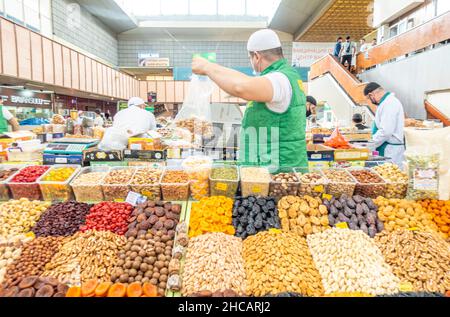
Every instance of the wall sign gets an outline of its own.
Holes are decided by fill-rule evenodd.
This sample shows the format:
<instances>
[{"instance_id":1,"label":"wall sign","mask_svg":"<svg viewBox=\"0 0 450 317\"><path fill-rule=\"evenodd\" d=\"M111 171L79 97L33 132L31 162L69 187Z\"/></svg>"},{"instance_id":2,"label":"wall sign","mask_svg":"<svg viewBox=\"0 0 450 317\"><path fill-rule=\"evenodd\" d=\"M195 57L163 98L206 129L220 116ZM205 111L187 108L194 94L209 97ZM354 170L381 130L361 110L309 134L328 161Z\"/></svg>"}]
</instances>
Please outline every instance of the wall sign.
<instances>
[{"instance_id":1,"label":"wall sign","mask_svg":"<svg viewBox=\"0 0 450 317\"><path fill-rule=\"evenodd\" d=\"M292 56L293 66L298 67L310 67L316 61L328 54L332 54L334 50L335 43L324 43L302 42L293 42L293 51Z\"/></svg>"},{"instance_id":2,"label":"wall sign","mask_svg":"<svg viewBox=\"0 0 450 317\"><path fill-rule=\"evenodd\" d=\"M6 106L13 106L18 107L22 106L27 107L33 107L50 108L52 101L51 94L41 93L35 92L31 90L17 89L10 88L4 87L0 87L0 96L3 100L3 104Z\"/></svg>"}]
</instances>

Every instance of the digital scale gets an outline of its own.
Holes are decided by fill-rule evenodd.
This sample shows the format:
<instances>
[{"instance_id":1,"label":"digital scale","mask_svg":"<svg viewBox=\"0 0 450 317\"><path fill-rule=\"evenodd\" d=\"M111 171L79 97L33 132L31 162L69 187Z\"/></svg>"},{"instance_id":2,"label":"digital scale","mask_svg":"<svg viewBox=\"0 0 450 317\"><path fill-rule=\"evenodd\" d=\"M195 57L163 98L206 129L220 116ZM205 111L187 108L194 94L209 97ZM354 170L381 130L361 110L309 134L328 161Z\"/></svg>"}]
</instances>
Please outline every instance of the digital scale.
<instances>
[{"instance_id":1,"label":"digital scale","mask_svg":"<svg viewBox=\"0 0 450 317\"><path fill-rule=\"evenodd\" d=\"M47 145L44 151L43 160L45 165L66 164L72 164L83 165L83 151L96 146L99 142L98 140L92 139L63 138L58 140Z\"/></svg>"}]
</instances>

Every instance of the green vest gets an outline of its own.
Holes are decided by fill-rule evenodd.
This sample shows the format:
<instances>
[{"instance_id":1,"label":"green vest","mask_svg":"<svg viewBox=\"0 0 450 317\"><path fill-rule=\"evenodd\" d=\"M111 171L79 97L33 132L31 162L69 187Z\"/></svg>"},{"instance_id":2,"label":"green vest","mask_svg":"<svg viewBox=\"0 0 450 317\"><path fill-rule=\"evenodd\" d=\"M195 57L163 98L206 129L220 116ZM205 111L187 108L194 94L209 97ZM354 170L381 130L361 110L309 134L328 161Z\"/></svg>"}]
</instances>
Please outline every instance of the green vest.
<instances>
[{"instance_id":1,"label":"green vest","mask_svg":"<svg viewBox=\"0 0 450 317\"><path fill-rule=\"evenodd\" d=\"M6 132L8 132L8 123L6 119L4 118L3 113L3 107L4 106L0 105L0 134L2 134Z\"/></svg>"},{"instance_id":2,"label":"green vest","mask_svg":"<svg viewBox=\"0 0 450 317\"><path fill-rule=\"evenodd\" d=\"M247 165L269 166L286 167L308 167L305 133L306 135L306 97L301 87L302 83L299 75L295 69L289 66L286 60L283 59L276 62L263 71L261 75L265 75L274 72L279 72L287 76L292 86L292 97L291 102L287 111L283 113L277 113L270 110L265 103L257 102L249 102L243 119L242 126L240 148L240 165Z\"/></svg>"}]
</instances>

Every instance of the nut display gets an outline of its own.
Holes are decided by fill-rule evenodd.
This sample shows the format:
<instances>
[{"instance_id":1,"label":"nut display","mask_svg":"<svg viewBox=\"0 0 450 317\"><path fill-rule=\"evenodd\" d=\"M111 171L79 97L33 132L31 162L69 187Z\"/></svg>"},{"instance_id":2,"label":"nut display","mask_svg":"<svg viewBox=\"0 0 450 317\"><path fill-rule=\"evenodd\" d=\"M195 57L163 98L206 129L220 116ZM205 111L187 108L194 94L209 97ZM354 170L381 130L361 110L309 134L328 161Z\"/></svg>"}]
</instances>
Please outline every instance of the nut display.
<instances>
[{"instance_id":1,"label":"nut display","mask_svg":"<svg viewBox=\"0 0 450 317\"><path fill-rule=\"evenodd\" d=\"M323 172L327 179L327 183L326 190L327 193L338 198L343 194L347 196L353 196L356 185L355 181L352 177L346 170L334 169L330 169L328 170L324 170Z\"/></svg>"},{"instance_id":2,"label":"nut display","mask_svg":"<svg viewBox=\"0 0 450 317\"><path fill-rule=\"evenodd\" d=\"M327 208L329 213L328 214L329 223L332 227L339 223L347 223L350 230L361 230L372 238L374 238L377 233L384 230L384 223L379 219L377 214L378 208L371 198L366 198L356 195L352 197L347 197L346 195L342 195L340 199L335 199L334 197L330 200L325 199L323 203Z\"/></svg>"},{"instance_id":3,"label":"nut display","mask_svg":"<svg viewBox=\"0 0 450 317\"><path fill-rule=\"evenodd\" d=\"M0 286L4 279L6 272L8 266L9 266L21 255L23 243L33 240L31 237L19 236L9 239L0 239Z\"/></svg>"},{"instance_id":4,"label":"nut display","mask_svg":"<svg viewBox=\"0 0 450 317\"><path fill-rule=\"evenodd\" d=\"M437 292L443 294L445 291L450 289L450 245L435 233L406 230L397 230L393 232L384 232L378 235L375 240L379 248L383 254L388 264L390 264L395 275L399 278L401 282L408 282L412 284L414 291Z\"/></svg>"},{"instance_id":5,"label":"nut display","mask_svg":"<svg viewBox=\"0 0 450 317\"><path fill-rule=\"evenodd\" d=\"M0 237L5 238L11 238L17 235L28 233L45 210L50 206L49 202L30 201L25 198L18 200L13 200L0 204Z\"/></svg>"},{"instance_id":6,"label":"nut display","mask_svg":"<svg viewBox=\"0 0 450 317\"><path fill-rule=\"evenodd\" d=\"M439 199L439 172L440 154L434 154L420 155L412 154L406 154L406 158L408 165L408 170L409 184L407 194L407 198L412 200L435 199Z\"/></svg>"},{"instance_id":7,"label":"nut display","mask_svg":"<svg viewBox=\"0 0 450 317\"><path fill-rule=\"evenodd\" d=\"M12 197L15 199L27 198L31 200L41 200L41 191L39 186L36 182L38 178L42 176L50 167L48 166L30 166L22 169L13 177L8 185L11 191Z\"/></svg>"},{"instance_id":8,"label":"nut display","mask_svg":"<svg viewBox=\"0 0 450 317\"><path fill-rule=\"evenodd\" d=\"M194 237L211 232L221 232L232 235L236 232L232 224L233 201L229 198L220 196L212 196L214 197L204 198L198 202L192 203L191 213L190 218L189 237Z\"/></svg>"},{"instance_id":9,"label":"nut display","mask_svg":"<svg viewBox=\"0 0 450 317\"><path fill-rule=\"evenodd\" d=\"M20 278L15 281L14 285L8 287L0 291L0 297L64 297L69 287L65 284L60 283L60 282L53 278L45 278L34 275L32 276L25 276Z\"/></svg>"},{"instance_id":10,"label":"nut display","mask_svg":"<svg viewBox=\"0 0 450 317\"><path fill-rule=\"evenodd\" d=\"M202 156L191 156L184 160L182 164L184 171L188 174L190 183L190 189L191 195L195 200L199 200L205 197L209 196L209 179L212 168L212 159L208 157Z\"/></svg>"},{"instance_id":11,"label":"nut display","mask_svg":"<svg viewBox=\"0 0 450 317\"><path fill-rule=\"evenodd\" d=\"M70 236L76 233L85 222L86 216L90 212L91 205L83 203L79 203L74 201L68 201L70 202L58 203L51 206L42 214L39 220L35 225L32 230L37 237L54 236Z\"/></svg>"},{"instance_id":12,"label":"nut display","mask_svg":"<svg viewBox=\"0 0 450 317\"><path fill-rule=\"evenodd\" d=\"M433 220L438 227L444 239L448 239L450 236L450 201L425 200L420 202L425 211L433 215Z\"/></svg>"},{"instance_id":13,"label":"nut display","mask_svg":"<svg viewBox=\"0 0 450 317\"><path fill-rule=\"evenodd\" d=\"M111 282L131 283L136 282L149 283L157 287L158 294L164 297L169 276L169 266L172 256L173 239L163 231L157 231L155 235L151 233L143 234L136 237L129 237L127 242L123 250L119 252L119 259L115 268L112 273L111 278Z\"/></svg>"},{"instance_id":14,"label":"nut display","mask_svg":"<svg viewBox=\"0 0 450 317\"><path fill-rule=\"evenodd\" d=\"M189 199L189 178L186 172L179 170L166 170L161 181L161 189L164 200L171 201L181 201Z\"/></svg>"},{"instance_id":15,"label":"nut display","mask_svg":"<svg viewBox=\"0 0 450 317\"><path fill-rule=\"evenodd\" d=\"M367 169L361 170L351 170L350 173L358 182L356 185L354 193L355 195L359 195L365 197L374 198L374 199L385 194L386 188L386 184L384 180L378 175L371 171Z\"/></svg>"},{"instance_id":16,"label":"nut display","mask_svg":"<svg viewBox=\"0 0 450 317\"><path fill-rule=\"evenodd\" d=\"M274 228L278 229L281 228L280 221L277 210L275 200L272 198L249 196L250 197L239 198L235 200L233 211L233 216L232 223L236 232L236 236L244 239L259 232Z\"/></svg>"},{"instance_id":17,"label":"nut display","mask_svg":"<svg viewBox=\"0 0 450 317\"><path fill-rule=\"evenodd\" d=\"M274 198L279 199L284 196L289 196L289 195L293 196L297 195L299 184L298 176L294 173L279 173L271 176L272 180L271 179L269 190L269 196Z\"/></svg>"},{"instance_id":18,"label":"nut display","mask_svg":"<svg viewBox=\"0 0 450 317\"><path fill-rule=\"evenodd\" d=\"M286 196L281 199L278 204L278 212L281 219L281 228L286 232L291 231L303 236L324 231L325 230L329 229L329 223L327 214L328 212L326 206L322 205L322 202L320 198L314 198L310 196L303 196L302 198L293 196Z\"/></svg>"},{"instance_id":19,"label":"nut display","mask_svg":"<svg viewBox=\"0 0 450 317\"><path fill-rule=\"evenodd\" d=\"M271 178L269 172L266 168L254 167L242 167L240 171L241 179L241 186L242 196L246 197L251 195L260 196L268 196Z\"/></svg>"},{"instance_id":20,"label":"nut display","mask_svg":"<svg viewBox=\"0 0 450 317\"><path fill-rule=\"evenodd\" d=\"M247 279L247 294L254 296L264 296L270 294L276 294L286 292L292 292L310 296L319 296L323 294L323 287L319 273L316 268L309 250L305 239L294 233L282 232L283 233L265 232L261 232L244 240L243 245L243 253L245 264L245 268Z\"/></svg>"},{"instance_id":21,"label":"nut display","mask_svg":"<svg viewBox=\"0 0 450 317\"><path fill-rule=\"evenodd\" d=\"M299 178L300 184L298 194L300 196L308 195L314 197L321 197L325 191L326 187L326 178L321 174L317 172L309 172L305 173L299 174Z\"/></svg>"},{"instance_id":22,"label":"nut display","mask_svg":"<svg viewBox=\"0 0 450 317\"><path fill-rule=\"evenodd\" d=\"M126 245L126 238L108 231L100 231L90 230L92 231L78 232L74 236L67 238L59 251L45 267L45 272L41 275L56 278L62 283L73 285L78 285L87 280L95 278L105 282L110 282L112 270L119 259L118 252Z\"/></svg>"},{"instance_id":23,"label":"nut display","mask_svg":"<svg viewBox=\"0 0 450 317\"><path fill-rule=\"evenodd\" d=\"M78 169L74 167L53 167L38 181L42 194L44 200L53 201L66 201L72 199L73 195L72 190L68 183L69 180Z\"/></svg>"},{"instance_id":24,"label":"nut display","mask_svg":"<svg viewBox=\"0 0 450 317\"><path fill-rule=\"evenodd\" d=\"M222 233L209 233L190 239L185 261L183 277L182 295L187 296L204 291L216 292L217 291L224 292L227 290L231 290L238 294L242 295L246 294L246 285L244 265L244 261L242 257L242 240L238 238Z\"/></svg>"},{"instance_id":25,"label":"nut display","mask_svg":"<svg viewBox=\"0 0 450 317\"><path fill-rule=\"evenodd\" d=\"M139 205L134 209L130 218L126 234L126 237L132 237L136 238L149 232L155 234L159 231L161 231L168 236L168 239L173 239L175 235L175 229L178 224L182 207L178 204L173 204L169 202L157 201L155 202L149 201L140 205Z\"/></svg>"},{"instance_id":26,"label":"nut display","mask_svg":"<svg viewBox=\"0 0 450 317\"><path fill-rule=\"evenodd\" d=\"M213 130L212 124L209 122L193 117L193 118L177 120L176 123L177 127L189 130L192 134L202 136L207 138L208 137L212 136Z\"/></svg>"},{"instance_id":27,"label":"nut display","mask_svg":"<svg viewBox=\"0 0 450 317\"><path fill-rule=\"evenodd\" d=\"M101 183L108 173L109 172L90 172L81 174L72 181L71 184L73 190L77 201L82 202L98 202L103 201L103 193Z\"/></svg>"},{"instance_id":28,"label":"nut display","mask_svg":"<svg viewBox=\"0 0 450 317\"><path fill-rule=\"evenodd\" d=\"M386 189L384 196L386 198L394 198L401 199L405 198L407 192L408 186L408 178L407 174L402 171L396 164L390 163L385 163L385 164L372 168L376 172L387 182Z\"/></svg>"},{"instance_id":29,"label":"nut display","mask_svg":"<svg viewBox=\"0 0 450 317\"><path fill-rule=\"evenodd\" d=\"M17 282L22 278L33 275L41 275L44 271L45 266L58 251L64 240L62 237L39 237L25 244L19 257L8 267L4 280L4 284L6 288L17 285Z\"/></svg>"},{"instance_id":30,"label":"nut display","mask_svg":"<svg viewBox=\"0 0 450 317\"><path fill-rule=\"evenodd\" d=\"M18 168L9 168L8 167L0 169L0 200L4 201L5 200L9 200L10 197L9 190L8 186L4 182L8 180L11 176L19 170Z\"/></svg>"},{"instance_id":31,"label":"nut display","mask_svg":"<svg viewBox=\"0 0 450 317\"><path fill-rule=\"evenodd\" d=\"M203 291L195 293L189 295L189 297L196 298L194 297L200 298L204 297L203 298L223 297L234 298L239 297L241 296L234 291L232 290L226 290L224 291L218 291L214 292L208 291Z\"/></svg>"},{"instance_id":32,"label":"nut display","mask_svg":"<svg viewBox=\"0 0 450 317\"><path fill-rule=\"evenodd\" d=\"M128 223L132 209L132 205L126 203L103 202L93 206L90 210L86 217L85 225L81 226L80 229L82 232L94 229L101 231L107 230L120 235L124 235L128 229Z\"/></svg>"},{"instance_id":33,"label":"nut display","mask_svg":"<svg viewBox=\"0 0 450 317\"><path fill-rule=\"evenodd\" d=\"M110 171L108 175L104 179L102 187L104 196L104 200L108 201L125 200L130 190L129 184L136 170L132 168L118 168Z\"/></svg>"},{"instance_id":34,"label":"nut display","mask_svg":"<svg viewBox=\"0 0 450 317\"><path fill-rule=\"evenodd\" d=\"M385 261L382 254L372 239L367 235L361 231L333 228L333 229L320 233L307 236L307 241L315 263L320 273L326 294L345 292L356 292L365 293L373 295L390 294L398 292L399 280L392 272L390 267Z\"/></svg>"},{"instance_id":35,"label":"nut display","mask_svg":"<svg viewBox=\"0 0 450 317\"><path fill-rule=\"evenodd\" d=\"M235 197L238 187L239 180L238 169L232 166L215 166L212 170L210 178L210 188L211 196L223 196L231 198Z\"/></svg>"},{"instance_id":36,"label":"nut display","mask_svg":"<svg viewBox=\"0 0 450 317\"><path fill-rule=\"evenodd\" d=\"M140 194L146 197L151 200L157 200L161 199L160 184L160 179L162 174L162 170L154 168L139 168L134 175L130 183L131 190Z\"/></svg>"},{"instance_id":37,"label":"nut display","mask_svg":"<svg viewBox=\"0 0 450 317\"><path fill-rule=\"evenodd\" d=\"M414 201L395 199L387 199L379 196L374 202L379 207L378 214L379 219L384 222L384 226L387 231L392 231L398 229L418 228L422 230L438 232L438 227L433 221L433 215L426 212L423 208L421 204Z\"/></svg>"}]
</instances>

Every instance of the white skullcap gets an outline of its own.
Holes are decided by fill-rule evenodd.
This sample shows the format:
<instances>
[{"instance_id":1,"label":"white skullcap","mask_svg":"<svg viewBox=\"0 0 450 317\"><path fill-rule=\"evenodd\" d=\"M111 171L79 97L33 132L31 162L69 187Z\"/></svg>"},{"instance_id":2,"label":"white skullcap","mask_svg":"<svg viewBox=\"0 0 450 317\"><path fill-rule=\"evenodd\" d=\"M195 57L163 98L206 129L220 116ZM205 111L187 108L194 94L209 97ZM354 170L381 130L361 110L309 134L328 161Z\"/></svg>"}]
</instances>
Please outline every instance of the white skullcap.
<instances>
[{"instance_id":1,"label":"white skullcap","mask_svg":"<svg viewBox=\"0 0 450 317\"><path fill-rule=\"evenodd\" d=\"M128 103L128 107L135 106L139 106L145 104L145 102L142 98L138 97L133 97L129 99Z\"/></svg>"},{"instance_id":2,"label":"white skullcap","mask_svg":"<svg viewBox=\"0 0 450 317\"><path fill-rule=\"evenodd\" d=\"M264 29L256 32L251 35L248 41L247 48L248 52L258 52L262 51L282 47L281 42L276 32L272 30L268 29Z\"/></svg>"}]
</instances>

